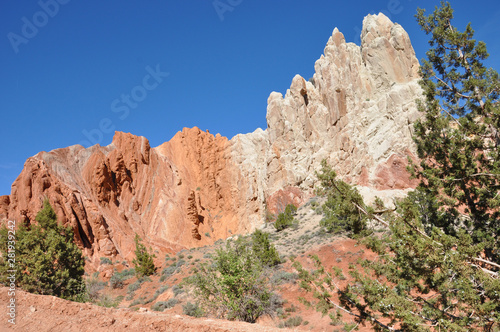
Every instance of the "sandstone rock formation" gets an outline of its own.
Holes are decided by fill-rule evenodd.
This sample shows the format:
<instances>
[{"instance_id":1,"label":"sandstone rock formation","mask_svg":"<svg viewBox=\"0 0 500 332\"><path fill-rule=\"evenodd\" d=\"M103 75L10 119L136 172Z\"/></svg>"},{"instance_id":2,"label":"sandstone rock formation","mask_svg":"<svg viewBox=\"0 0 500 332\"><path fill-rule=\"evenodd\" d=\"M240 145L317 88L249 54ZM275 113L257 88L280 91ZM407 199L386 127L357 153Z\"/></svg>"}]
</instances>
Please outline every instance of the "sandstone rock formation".
<instances>
[{"instance_id":1,"label":"sandstone rock formation","mask_svg":"<svg viewBox=\"0 0 500 332\"><path fill-rule=\"evenodd\" d=\"M409 187L408 180L402 178L399 169L413 149L410 124L419 116L415 106L415 100L420 93L418 83L418 64L408 36L401 26L393 24L385 15L365 17L361 39L361 47L351 43L346 43L343 35L336 28L327 44L324 54L315 64L315 73L311 83L298 76L294 77L290 88L284 97L278 93L272 93L268 101L268 133L271 146L268 162L269 186L276 190L286 184L300 184L303 188L311 187L314 181L314 171L322 159L327 158L341 176L354 182L380 189L400 189ZM303 96L303 90L307 91L307 103ZM392 181L384 180L392 177Z\"/></svg>"},{"instance_id":2,"label":"sandstone rock formation","mask_svg":"<svg viewBox=\"0 0 500 332\"><path fill-rule=\"evenodd\" d=\"M178 132L170 141L151 149L146 138L117 132L111 144L105 147L97 145L86 149L78 145L38 154L28 159L21 174L13 184L11 195L0 197L0 219L14 219L33 223L45 196L50 200L61 222L69 224L74 228L79 245L97 262L99 256L116 256L132 259L134 233L139 234L148 244L161 251L176 251L184 247L200 246L234 234L250 232L263 223L266 206L275 213L288 203L300 204L311 195L316 180L315 175L322 159L327 159L344 179L362 186L362 192L406 189L414 186L405 170L407 156L413 156L414 147L411 137L412 124L419 116L414 100L422 94L418 84L418 62L408 36L401 26L394 24L383 14L367 16L364 20L360 46L346 42L343 35L335 28L325 48L324 55L315 63L315 75L309 82L299 76L293 78L290 89L284 95L274 92L268 97L267 128L229 139L193 128Z\"/></svg>"}]
</instances>

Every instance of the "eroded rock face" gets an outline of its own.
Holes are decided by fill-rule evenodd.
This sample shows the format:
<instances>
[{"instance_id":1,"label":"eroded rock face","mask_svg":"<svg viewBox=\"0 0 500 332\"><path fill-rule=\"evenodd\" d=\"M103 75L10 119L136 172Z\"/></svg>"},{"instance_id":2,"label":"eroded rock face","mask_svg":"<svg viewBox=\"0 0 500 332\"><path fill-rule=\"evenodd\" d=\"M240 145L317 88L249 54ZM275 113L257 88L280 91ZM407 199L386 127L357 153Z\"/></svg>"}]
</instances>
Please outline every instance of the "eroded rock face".
<instances>
[{"instance_id":1,"label":"eroded rock face","mask_svg":"<svg viewBox=\"0 0 500 332\"><path fill-rule=\"evenodd\" d=\"M285 184L297 184L303 189L311 188L315 180L314 173L322 159L327 159L341 177L351 181L379 189L403 189L410 185L408 176L391 167L384 167L382 178L394 177L394 181L381 181L381 166L394 159L403 160L414 148L411 136L411 125L419 116L415 102L421 92L418 82L418 63L408 36L401 26L393 24L388 18L381 14L365 18L360 47L352 43L346 43L343 35L336 28L327 44L324 54L315 64L316 72L311 82L306 82L301 76L296 76L285 96L273 92L268 101L267 121L271 147L268 158L269 189L279 190ZM307 99L303 98L306 91Z\"/></svg>"},{"instance_id":2,"label":"eroded rock face","mask_svg":"<svg viewBox=\"0 0 500 332\"><path fill-rule=\"evenodd\" d=\"M422 94L418 83L418 63L408 36L401 26L394 24L384 15L367 16L364 20L360 46L345 42L344 36L335 28L326 46L324 53L315 65L316 72L310 83L299 76L294 77L287 94L271 93L268 100L267 118L268 128L229 139L193 128L180 131L169 141L153 149L146 138L118 132L108 147L94 146L87 149L77 146L40 153L28 159L21 174L13 184L11 195L0 197L0 218L33 223L44 198L48 198L61 222L72 226L79 244L96 263L99 256L118 256L130 260L134 254L134 234L139 234L148 245L162 251L177 251L184 247L201 246L232 235L252 231L264 222L266 205L271 212L278 212L282 206L291 203L299 205L312 195L321 160L326 158L341 177L350 182L363 186L362 192L369 196L376 190L385 190L394 193L414 186L405 170L408 156L413 157L414 146L411 137L412 124L419 116L414 101Z\"/></svg>"}]
</instances>

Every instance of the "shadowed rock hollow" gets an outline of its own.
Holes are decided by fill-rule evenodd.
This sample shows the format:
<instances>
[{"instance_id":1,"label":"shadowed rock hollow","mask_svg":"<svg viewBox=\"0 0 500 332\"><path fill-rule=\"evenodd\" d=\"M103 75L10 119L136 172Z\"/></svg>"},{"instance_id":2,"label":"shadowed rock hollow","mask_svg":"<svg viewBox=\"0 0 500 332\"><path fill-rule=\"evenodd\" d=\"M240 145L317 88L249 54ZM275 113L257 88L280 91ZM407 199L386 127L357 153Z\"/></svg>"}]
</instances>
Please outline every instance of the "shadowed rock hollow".
<instances>
[{"instance_id":1,"label":"shadowed rock hollow","mask_svg":"<svg viewBox=\"0 0 500 332\"><path fill-rule=\"evenodd\" d=\"M361 186L361 191L370 197L374 192L383 197L415 186L405 171L407 156L413 157L415 148L411 138L412 125L419 115L414 101L422 94L417 82L419 65L407 34L401 26L393 23L383 14L368 16L364 19L360 46L346 42L342 33L335 28L320 59L316 61L314 77L309 81L296 75L285 95L273 91L268 98L267 130L257 129L254 133L236 135L232 140L193 128L185 128L169 141L151 149L148 139L117 131L111 144L104 147L97 145L86 149L78 145L37 154L26 161L23 171L13 184L11 194L0 198L0 219L34 222L36 214L41 208L44 197L49 199L60 221L73 227L78 243L97 265L100 256L133 258L134 234L139 234L148 244L161 251L174 252L186 247L201 246L238 233L248 233L263 224L266 207L275 212L290 202L299 205L312 194L321 160L327 159L343 179Z\"/></svg>"}]
</instances>

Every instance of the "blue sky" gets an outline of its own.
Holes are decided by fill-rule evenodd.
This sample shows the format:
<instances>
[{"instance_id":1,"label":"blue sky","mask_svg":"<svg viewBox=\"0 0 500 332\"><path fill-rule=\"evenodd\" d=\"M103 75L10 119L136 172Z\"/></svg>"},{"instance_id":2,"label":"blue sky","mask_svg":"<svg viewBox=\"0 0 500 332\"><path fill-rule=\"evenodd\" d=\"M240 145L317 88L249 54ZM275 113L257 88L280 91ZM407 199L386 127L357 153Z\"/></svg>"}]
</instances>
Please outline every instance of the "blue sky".
<instances>
[{"instance_id":1,"label":"blue sky","mask_svg":"<svg viewBox=\"0 0 500 332\"><path fill-rule=\"evenodd\" d=\"M25 160L36 153L77 144L110 144L115 129L147 137L153 147L169 140L178 131L193 126L229 137L266 127L267 98L272 91L286 92L294 75L299 74L308 79L314 74L314 62L322 55L326 43L334 28L338 27L349 41L358 43L363 17L370 13L384 12L408 31L419 59L423 58L427 49L427 37L416 24L414 15L418 6L432 10L440 1L430 0L339 1L187 0L180 1L158 0L141 1L137 0L1 0L0 5L0 60L2 71L0 76L2 140L0 147L0 195L10 194L11 185L22 169ZM476 0L472 5L467 1L451 1L456 16L455 25L461 29L470 21L478 38L486 42L491 56L487 64L498 70L500 62L500 2Z\"/></svg>"}]
</instances>

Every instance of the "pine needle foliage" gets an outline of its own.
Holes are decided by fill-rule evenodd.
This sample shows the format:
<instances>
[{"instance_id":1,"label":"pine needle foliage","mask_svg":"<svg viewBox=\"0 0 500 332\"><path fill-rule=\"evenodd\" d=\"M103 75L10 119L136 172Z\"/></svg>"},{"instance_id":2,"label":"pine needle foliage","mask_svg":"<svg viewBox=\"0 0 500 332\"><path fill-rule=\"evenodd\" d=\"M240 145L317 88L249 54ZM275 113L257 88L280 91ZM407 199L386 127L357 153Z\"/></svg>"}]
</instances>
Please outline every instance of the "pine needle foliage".
<instances>
[{"instance_id":1,"label":"pine needle foliage","mask_svg":"<svg viewBox=\"0 0 500 332\"><path fill-rule=\"evenodd\" d=\"M320 183L320 188L316 191L320 195L326 195L327 200L322 207L324 218L320 221L320 225L325 228L327 232L338 234L339 233L345 233L349 232L353 235L359 235L365 232L367 227L367 215L361 213L356 205L365 209L369 209L365 205L361 196L356 188L341 180L337 179L337 174L327 162L325 159L321 161L322 168L316 175Z\"/></svg>"},{"instance_id":2,"label":"pine needle foliage","mask_svg":"<svg viewBox=\"0 0 500 332\"><path fill-rule=\"evenodd\" d=\"M425 116L415 124L415 139L418 155L421 161L418 165L413 164L411 170L421 181L420 186L431 195L436 197L440 210L446 211L449 218L434 221L435 225L442 228L446 234L456 235L459 229L466 229L470 231L474 244L485 243L485 253L488 259L499 262L500 226L500 132L500 82L498 74L495 70L486 68L483 62L488 56L485 43L474 39L474 31L469 23L462 33L452 26L453 11L449 3L442 2L440 8L436 8L434 12L426 16L424 9L419 9L416 18L423 31L432 37L429 42L431 49L426 53L428 60L423 60L420 72L422 77L421 84L424 94L424 101L419 101L418 108ZM460 211L464 212L467 218L458 218Z\"/></svg>"},{"instance_id":3,"label":"pine needle foliage","mask_svg":"<svg viewBox=\"0 0 500 332\"><path fill-rule=\"evenodd\" d=\"M136 247L135 253L136 257L132 262L135 267L135 275L139 278L146 276L150 276L156 272L156 268L153 260L156 256L148 251L145 245L143 244L141 239L137 233L134 239Z\"/></svg>"},{"instance_id":4,"label":"pine needle foliage","mask_svg":"<svg viewBox=\"0 0 500 332\"><path fill-rule=\"evenodd\" d=\"M296 213L297 209L294 204L288 204L283 212L279 213L274 224L274 226L278 232L290 227L294 224L295 220L294 217Z\"/></svg>"},{"instance_id":5,"label":"pine needle foliage","mask_svg":"<svg viewBox=\"0 0 500 332\"><path fill-rule=\"evenodd\" d=\"M281 260L279 254L274 245L272 245L269 239L269 234L261 231L262 230L256 230L252 235L252 247L253 253L264 266L274 266L280 264Z\"/></svg>"},{"instance_id":6,"label":"pine needle foliage","mask_svg":"<svg viewBox=\"0 0 500 332\"><path fill-rule=\"evenodd\" d=\"M15 231L15 264L7 260L9 256L8 246L9 230L4 226L0 231L0 250L2 254L0 269L0 282L7 284L6 277L10 275L8 271L15 270L15 278L16 286L28 292L37 294L50 295L73 300L83 300L85 289L83 278L85 261L81 251L74 241L74 233L70 226L66 227L58 224L56 215L48 200L44 200L42 209L36 216L37 224L32 224L28 226L22 225Z\"/></svg>"}]
</instances>

